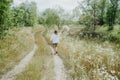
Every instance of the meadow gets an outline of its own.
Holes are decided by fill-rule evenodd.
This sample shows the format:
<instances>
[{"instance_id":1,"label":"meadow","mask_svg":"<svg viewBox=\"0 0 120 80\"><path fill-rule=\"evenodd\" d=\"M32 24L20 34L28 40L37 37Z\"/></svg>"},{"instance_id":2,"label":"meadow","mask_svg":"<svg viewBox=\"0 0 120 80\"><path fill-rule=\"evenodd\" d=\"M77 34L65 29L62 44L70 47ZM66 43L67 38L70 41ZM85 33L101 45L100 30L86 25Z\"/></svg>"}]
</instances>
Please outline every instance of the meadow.
<instances>
[{"instance_id":1,"label":"meadow","mask_svg":"<svg viewBox=\"0 0 120 80\"><path fill-rule=\"evenodd\" d=\"M25 28L16 28L9 30L8 34L6 36L3 40L0 40L0 77L4 74L10 70L17 64L18 64L19 61L23 58L32 50L34 43L33 39L32 38L32 30L31 28L27 28L23 27Z\"/></svg>"},{"instance_id":2,"label":"meadow","mask_svg":"<svg viewBox=\"0 0 120 80\"><path fill-rule=\"evenodd\" d=\"M42 35L43 30L44 32L44 28L39 26L40 27L35 27L33 31L35 34L35 40L37 41L35 41L38 47L38 48L33 58L30 63L25 69L25 71L24 71L20 74L17 76L15 80L54 80L54 71L53 56L51 55L51 51L43 36Z\"/></svg>"},{"instance_id":3,"label":"meadow","mask_svg":"<svg viewBox=\"0 0 120 80\"><path fill-rule=\"evenodd\" d=\"M68 71L68 75L70 76L71 80L119 80L120 78L120 55L119 48L115 46L117 45L108 41L103 42L85 39L81 39L77 37L72 37L68 35L62 34L62 38L60 43L59 46L59 54L63 60L66 67Z\"/></svg>"}]
</instances>

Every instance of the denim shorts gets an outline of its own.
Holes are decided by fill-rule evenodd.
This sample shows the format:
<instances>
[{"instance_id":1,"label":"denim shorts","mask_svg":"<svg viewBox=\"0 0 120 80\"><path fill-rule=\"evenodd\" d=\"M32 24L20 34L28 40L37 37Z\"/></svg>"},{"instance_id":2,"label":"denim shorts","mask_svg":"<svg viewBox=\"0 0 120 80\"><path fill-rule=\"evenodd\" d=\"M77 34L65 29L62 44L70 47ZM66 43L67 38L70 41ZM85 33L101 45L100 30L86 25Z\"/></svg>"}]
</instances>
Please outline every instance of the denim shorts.
<instances>
[{"instance_id":1,"label":"denim shorts","mask_svg":"<svg viewBox=\"0 0 120 80\"><path fill-rule=\"evenodd\" d=\"M53 46L57 46L59 44L57 43L53 43Z\"/></svg>"}]
</instances>

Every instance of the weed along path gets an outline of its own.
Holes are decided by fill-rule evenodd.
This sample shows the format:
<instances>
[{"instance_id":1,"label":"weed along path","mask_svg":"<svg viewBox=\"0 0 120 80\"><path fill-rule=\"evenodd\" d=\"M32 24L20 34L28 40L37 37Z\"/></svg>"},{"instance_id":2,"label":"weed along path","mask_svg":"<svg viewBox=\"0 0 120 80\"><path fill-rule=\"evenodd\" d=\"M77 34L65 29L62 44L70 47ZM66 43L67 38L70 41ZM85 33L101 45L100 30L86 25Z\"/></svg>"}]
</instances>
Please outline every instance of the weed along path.
<instances>
[{"instance_id":1,"label":"weed along path","mask_svg":"<svg viewBox=\"0 0 120 80\"><path fill-rule=\"evenodd\" d=\"M22 72L29 63L31 60L33 56L34 55L37 48L37 45L35 43L34 46L33 50L20 61L18 65L15 66L12 70L5 74L4 74L0 80L14 80L16 75ZM33 39L35 42L34 36L33 34Z\"/></svg>"},{"instance_id":2,"label":"weed along path","mask_svg":"<svg viewBox=\"0 0 120 80\"><path fill-rule=\"evenodd\" d=\"M62 59L56 54L56 55L53 54L54 62L54 64L55 68L54 66L55 78L54 76L55 80L67 80L67 76L65 71L66 71L64 67ZM52 53L55 53L54 52L54 51L52 47L50 46Z\"/></svg>"}]
</instances>

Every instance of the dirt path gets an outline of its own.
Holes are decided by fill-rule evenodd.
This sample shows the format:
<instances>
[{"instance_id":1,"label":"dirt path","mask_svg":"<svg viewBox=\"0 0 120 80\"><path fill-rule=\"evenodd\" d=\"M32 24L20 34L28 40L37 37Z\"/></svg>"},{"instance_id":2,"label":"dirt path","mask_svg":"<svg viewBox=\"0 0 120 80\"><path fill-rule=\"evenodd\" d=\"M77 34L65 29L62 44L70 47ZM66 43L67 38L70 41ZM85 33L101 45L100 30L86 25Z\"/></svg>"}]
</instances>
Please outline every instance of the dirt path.
<instances>
[{"instance_id":1,"label":"dirt path","mask_svg":"<svg viewBox=\"0 0 120 80\"><path fill-rule=\"evenodd\" d=\"M35 53L36 49L37 49L37 45L35 44L34 43L34 47L32 51L20 61L21 62L12 69L12 70L5 74L4 74L0 80L14 80L16 75L22 72L23 70L24 72L25 67L28 65L32 58ZM33 38L34 41L34 36L32 36Z\"/></svg>"},{"instance_id":2,"label":"dirt path","mask_svg":"<svg viewBox=\"0 0 120 80\"><path fill-rule=\"evenodd\" d=\"M62 59L56 54L56 55L53 54L54 62L55 68L54 67L55 76L55 80L67 80L67 76L65 71L66 71L64 67ZM52 47L50 47L52 51L52 53L55 53L54 52L54 51Z\"/></svg>"}]
</instances>

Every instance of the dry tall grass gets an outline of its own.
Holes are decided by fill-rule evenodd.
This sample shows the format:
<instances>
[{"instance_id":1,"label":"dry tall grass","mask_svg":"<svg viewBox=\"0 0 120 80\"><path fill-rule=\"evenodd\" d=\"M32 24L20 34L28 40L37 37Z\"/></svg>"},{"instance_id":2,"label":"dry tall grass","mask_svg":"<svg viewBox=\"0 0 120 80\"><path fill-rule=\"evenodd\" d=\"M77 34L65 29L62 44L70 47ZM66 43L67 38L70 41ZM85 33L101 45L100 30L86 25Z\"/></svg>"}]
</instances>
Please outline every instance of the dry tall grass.
<instances>
[{"instance_id":1,"label":"dry tall grass","mask_svg":"<svg viewBox=\"0 0 120 80\"><path fill-rule=\"evenodd\" d=\"M60 44L59 45L59 54L63 59L65 64L68 71L68 73L71 77L71 80L119 80L120 78L120 53L119 51L115 51L112 49L113 45L108 44L110 43L105 43L101 45L97 43L90 41L92 42L86 41L78 40L74 38L63 36L63 38Z\"/></svg>"},{"instance_id":2,"label":"dry tall grass","mask_svg":"<svg viewBox=\"0 0 120 80\"><path fill-rule=\"evenodd\" d=\"M30 28L17 28L15 29L9 30L8 34L4 40L0 40L0 77L15 66L23 57L33 49L34 42L32 38L32 29Z\"/></svg>"},{"instance_id":3,"label":"dry tall grass","mask_svg":"<svg viewBox=\"0 0 120 80\"><path fill-rule=\"evenodd\" d=\"M32 60L28 66L27 68L26 66L26 70L18 76L17 76L16 80L55 80L53 79L54 77L54 67L52 55L51 54L50 55L51 51L49 47L46 43L44 39L41 34L41 31L43 31L43 29L36 27L34 31L35 32L37 33L35 35L36 43L38 46L38 50L37 50L35 55L34 56Z\"/></svg>"}]
</instances>

